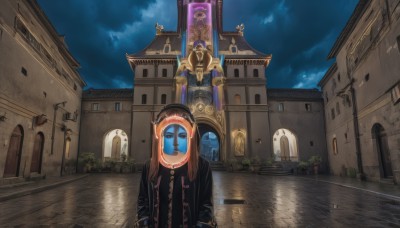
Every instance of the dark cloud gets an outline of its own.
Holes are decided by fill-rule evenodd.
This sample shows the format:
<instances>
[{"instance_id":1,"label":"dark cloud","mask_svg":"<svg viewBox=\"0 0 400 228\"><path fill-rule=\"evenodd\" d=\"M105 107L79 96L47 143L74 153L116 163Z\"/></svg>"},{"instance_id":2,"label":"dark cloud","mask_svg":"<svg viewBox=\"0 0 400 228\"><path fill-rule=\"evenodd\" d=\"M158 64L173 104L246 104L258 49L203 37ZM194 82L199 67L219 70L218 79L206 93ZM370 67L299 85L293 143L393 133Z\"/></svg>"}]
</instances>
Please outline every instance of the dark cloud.
<instances>
[{"instance_id":1,"label":"dark cloud","mask_svg":"<svg viewBox=\"0 0 400 228\"><path fill-rule=\"evenodd\" d=\"M267 71L268 81L268 87L293 87L314 88L332 62L325 61L329 51L355 7L357 0L332 0L328 1L314 0L253 0L249 1L237 0L224 0L224 30L233 31L237 24L245 23L245 38L254 48L262 52L273 54L273 59ZM164 25L167 30L175 30L177 21L176 4L175 0L117 0L68 0L39 0L39 3L59 33L66 35L66 41L72 54L76 57L81 64L80 72L89 87L102 88L132 87L133 76L130 68L125 58L125 53L135 53L146 47L154 37L155 33L154 24L158 22Z\"/></svg>"}]
</instances>

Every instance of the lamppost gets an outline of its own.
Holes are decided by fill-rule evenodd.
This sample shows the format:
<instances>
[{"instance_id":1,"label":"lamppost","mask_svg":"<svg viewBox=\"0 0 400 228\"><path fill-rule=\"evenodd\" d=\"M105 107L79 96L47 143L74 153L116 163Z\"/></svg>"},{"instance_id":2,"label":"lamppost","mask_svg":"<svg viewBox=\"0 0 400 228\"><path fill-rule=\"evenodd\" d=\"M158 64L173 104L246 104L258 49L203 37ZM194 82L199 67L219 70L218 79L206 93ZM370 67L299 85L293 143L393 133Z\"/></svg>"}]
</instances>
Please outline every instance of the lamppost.
<instances>
[{"instance_id":1,"label":"lamppost","mask_svg":"<svg viewBox=\"0 0 400 228\"><path fill-rule=\"evenodd\" d=\"M54 150L54 141L55 131L56 119L57 111L60 105L64 105L62 106L65 107L65 105L67 102L68 101L64 101L59 103L58 103L54 105L54 114L53 121L52 132L51 141L52 139L51 146L51 155L53 154Z\"/></svg>"}]
</instances>

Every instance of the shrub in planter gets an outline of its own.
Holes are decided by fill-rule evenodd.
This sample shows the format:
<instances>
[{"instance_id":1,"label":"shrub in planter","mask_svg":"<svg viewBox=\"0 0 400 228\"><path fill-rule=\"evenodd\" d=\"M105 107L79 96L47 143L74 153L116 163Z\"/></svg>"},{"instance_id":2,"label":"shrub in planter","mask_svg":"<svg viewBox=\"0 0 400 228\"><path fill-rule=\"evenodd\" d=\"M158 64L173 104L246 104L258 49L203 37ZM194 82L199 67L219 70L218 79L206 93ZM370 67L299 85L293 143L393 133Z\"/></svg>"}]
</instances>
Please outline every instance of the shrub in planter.
<instances>
[{"instance_id":1,"label":"shrub in planter","mask_svg":"<svg viewBox=\"0 0 400 228\"><path fill-rule=\"evenodd\" d=\"M96 161L94 153L89 152L85 152L85 153L80 154L78 159L80 160L84 168L84 172L90 172Z\"/></svg>"},{"instance_id":2,"label":"shrub in planter","mask_svg":"<svg viewBox=\"0 0 400 228\"><path fill-rule=\"evenodd\" d=\"M300 161L297 166L298 173L302 174L306 174L309 167L309 163L305 161Z\"/></svg>"},{"instance_id":3,"label":"shrub in planter","mask_svg":"<svg viewBox=\"0 0 400 228\"><path fill-rule=\"evenodd\" d=\"M245 157L242 161L243 168L244 170L248 170L250 166L251 162L250 159L246 158Z\"/></svg>"}]
</instances>

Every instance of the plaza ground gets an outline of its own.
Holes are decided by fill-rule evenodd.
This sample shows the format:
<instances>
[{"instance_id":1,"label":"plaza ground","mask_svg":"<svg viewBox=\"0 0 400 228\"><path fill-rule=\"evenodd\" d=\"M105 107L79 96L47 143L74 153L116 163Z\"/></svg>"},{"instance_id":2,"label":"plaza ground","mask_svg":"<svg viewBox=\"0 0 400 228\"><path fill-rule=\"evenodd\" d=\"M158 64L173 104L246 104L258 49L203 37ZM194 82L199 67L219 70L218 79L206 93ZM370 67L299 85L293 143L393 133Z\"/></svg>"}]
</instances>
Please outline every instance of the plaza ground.
<instances>
[{"instance_id":1,"label":"plaza ground","mask_svg":"<svg viewBox=\"0 0 400 228\"><path fill-rule=\"evenodd\" d=\"M214 204L215 214L219 227L375 227L400 227L400 187L393 185L357 181L359 180L327 176L264 176L247 173L214 172ZM70 176L59 178L55 178L23 185L10 187L4 186L0 187L0 223L2 227L29 227L33 226L68 227L133 227L135 219L137 194L140 173L133 174L97 174Z\"/></svg>"}]
</instances>

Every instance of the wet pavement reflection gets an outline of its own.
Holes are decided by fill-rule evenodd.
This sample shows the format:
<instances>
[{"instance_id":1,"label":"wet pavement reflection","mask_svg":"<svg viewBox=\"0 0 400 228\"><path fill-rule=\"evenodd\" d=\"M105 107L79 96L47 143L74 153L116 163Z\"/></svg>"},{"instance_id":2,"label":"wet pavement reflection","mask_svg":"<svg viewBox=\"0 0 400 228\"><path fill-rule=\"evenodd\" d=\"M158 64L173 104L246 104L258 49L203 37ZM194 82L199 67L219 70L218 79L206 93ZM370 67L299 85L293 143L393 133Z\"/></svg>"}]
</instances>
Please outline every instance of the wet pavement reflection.
<instances>
[{"instance_id":1,"label":"wet pavement reflection","mask_svg":"<svg viewBox=\"0 0 400 228\"><path fill-rule=\"evenodd\" d=\"M219 227L366 227L400 227L400 202L367 192L294 176L274 177L243 173L213 172L214 182L214 194L215 214ZM132 227L135 219L137 194L140 174L93 174L88 177L50 190L5 201L0 203L0 227L6 227L24 226L77 227Z\"/></svg>"}]
</instances>

